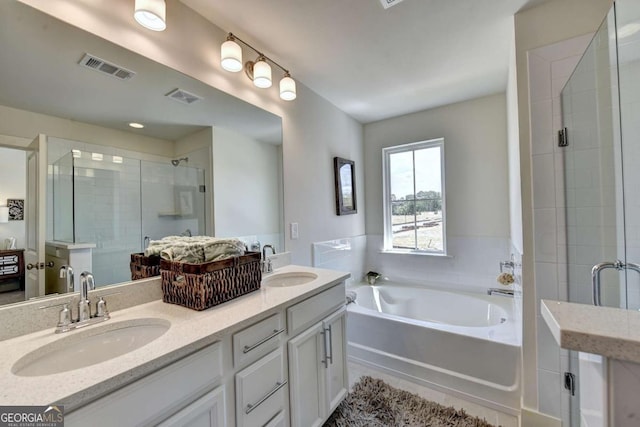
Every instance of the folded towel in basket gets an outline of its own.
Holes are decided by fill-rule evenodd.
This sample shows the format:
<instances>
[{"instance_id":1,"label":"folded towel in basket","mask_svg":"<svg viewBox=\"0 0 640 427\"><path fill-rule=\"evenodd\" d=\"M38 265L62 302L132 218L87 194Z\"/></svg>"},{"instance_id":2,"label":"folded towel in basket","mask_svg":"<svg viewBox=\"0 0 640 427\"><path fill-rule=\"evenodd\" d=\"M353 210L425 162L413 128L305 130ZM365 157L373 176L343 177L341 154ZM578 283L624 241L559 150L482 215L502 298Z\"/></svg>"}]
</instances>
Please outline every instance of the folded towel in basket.
<instances>
[{"instance_id":1,"label":"folded towel in basket","mask_svg":"<svg viewBox=\"0 0 640 427\"><path fill-rule=\"evenodd\" d=\"M245 244L236 238L218 238L207 236L196 236L192 237L176 236L169 236L157 241L151 241L145 252L145 256L159 255L164 259L177 262L194 263L199 263L215 261L237 256L245 255Z\"/></svg>"}]
</instances>

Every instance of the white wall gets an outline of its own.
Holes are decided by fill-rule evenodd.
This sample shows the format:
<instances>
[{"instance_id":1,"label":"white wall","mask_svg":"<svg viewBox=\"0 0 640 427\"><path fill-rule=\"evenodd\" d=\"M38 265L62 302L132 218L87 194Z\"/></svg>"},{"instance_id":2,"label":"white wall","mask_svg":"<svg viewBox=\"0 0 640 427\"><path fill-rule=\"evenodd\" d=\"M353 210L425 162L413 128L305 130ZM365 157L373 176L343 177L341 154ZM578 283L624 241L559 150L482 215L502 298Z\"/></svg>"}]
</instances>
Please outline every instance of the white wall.
<instances>
[{"instance_id":1,"label":"white wall","mask_svg":"<svg viewBox=\"0 0 640 427\"><path fill-rule=\"evenodd\" d=\"M507 142L506 101L504 93L489 96L381 121L365 125L366 227L369 250L368 268L380 270L383 274L414 282L427 275L430 280L484 288L495 285L495 277L499 272L499 262L509 259L509 194L507 166ZM449 257L433 257L414 255L381 254L383 227L382 148L400 144L420 141L444 137L445 163L446 231Z\"/></svg>"},{"instance_id":2,"label":"white wall","mask_svg":"<svg viewBox=\"0 0 640 427\"><path fill-rule=\"evenodd\" d=\"M362 209L355 215L337 217L334 212L333 157L338 156L356 161L357 180L360 193L358 201L362 207L364 182L362 144L362 125L307 88L301 82L297 82L298 98L290 103L280 100L276 89L257 90L242 73L230 73L223 71L219 65L220 44L226 39L227 30L242 33L241 29L222 29L210 23L177 0L167 0L167 30L161 33L149 31L136 24L132 17L132 6L130 0L115 0L107 2L43 2L35 0L23 0L23 2L117 44L141 54L282 117L283 121L283 139L285 226L294 221L299 223L299 240L290 240L288 232L285 241L286 249L292 251L292 263L307 265L311 264L311 242L334 238L364 234L364 213ZM257 46L267 48L260 42L247 38ZM281 60L286 64L286 57Z\"/></svg>"},{"instance_id":3,"label":"white wall","mask_svg":"<svg viewBox=\"0 0 640 427\"><path fill-rule=\"evenodd\" d=\"M51 136L94 144L114 147L129 150L169 157L173 156L174 145L172 141L148 137L132 133L88 124L71 120L8 107L0 105L0 134L17 137L26 138L22 147L26 146L40 133Z\"/></svg>"},{"instance_id":4,"label":"white wall","mask_svg":"<svg viewBox=\"0 0 640 427\"><path fill-rule=\"evenodd\" d=\"M4 148L0 147L0 158L3 164L0 168L0 206L6 206L7 199L26 199L26 152L18 149ZM25 221L10 221L7 223L0 223L0 249L4 249L4 239L8 237L16 237L17 241L17 248L25 248Z\"/></svg>"},{"instance_id":5,"label":"white wall","mask_svg":"<svg viewBox=\"0 0 640 427\"><path fill-rule=\"evenodd\" d=\"M282 154L281 146L260 142L226 129L216 128L214 132L213 167L214 188L213 193L214 199L215 235L221 237L229 237L249 235L255 235L262 244L280 245L279 239L272 241L280 233L281 223L281 215L280 194L282 190L280 171ZM282 247L276 247L277 251L281 251Z\"/></svg>"}]
</instances>

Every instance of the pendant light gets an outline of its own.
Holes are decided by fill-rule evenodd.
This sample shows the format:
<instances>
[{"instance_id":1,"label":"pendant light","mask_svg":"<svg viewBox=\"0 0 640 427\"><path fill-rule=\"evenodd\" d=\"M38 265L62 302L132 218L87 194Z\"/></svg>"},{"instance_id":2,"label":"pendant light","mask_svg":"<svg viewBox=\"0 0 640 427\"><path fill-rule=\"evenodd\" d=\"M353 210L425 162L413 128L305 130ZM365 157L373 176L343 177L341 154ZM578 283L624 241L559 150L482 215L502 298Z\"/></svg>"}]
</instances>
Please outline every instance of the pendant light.
<instances>
[{"instance_id":1,"label":"pendant light","mask_svg":"<svg viewBox=\"0 0 640 427\"><path fill-rule=\"evenodd\" d=\"M226 41L221 45L221 66L226 70L232 72L238 72L243 69L242 50L239 44L235 42L235 39L233 35L229 34Z\"/></svg>"},{"instance_id":2,"label":"pendant light","mask_svg":"<svg viewBox=\"0 0 640 427\"><path fill-rule=\"evenodd\" d=\"M294 100L297 96L296 89L296 85L295 80L293 80L288 72L286 72L284 77L280 81L280 95L281 99L288 101Z\"/></svg>"},{"instance_id":3,"label":"pendant light","mask_svg":"<svg viewBox=\"0 0 640 427\"><path fill-rule=\"evenodd\" d=\"M148 29L155 31L164 31L166 28L166 5L164 0L135 0L135 7L134 18L139 24Z\"/></svg>"},{"instance_id":4,"label":"pendant light","mask_svg":"<svg viewBox=\"0 0 640 427\"><path fill-rule=\"evenodd\" d=\"M265 56L260 56L253 64L253 82L256 87L261 88L267 88L271 87L272 83L271 72L271 67L266 61Z\"/></svg>"}]
</instances>

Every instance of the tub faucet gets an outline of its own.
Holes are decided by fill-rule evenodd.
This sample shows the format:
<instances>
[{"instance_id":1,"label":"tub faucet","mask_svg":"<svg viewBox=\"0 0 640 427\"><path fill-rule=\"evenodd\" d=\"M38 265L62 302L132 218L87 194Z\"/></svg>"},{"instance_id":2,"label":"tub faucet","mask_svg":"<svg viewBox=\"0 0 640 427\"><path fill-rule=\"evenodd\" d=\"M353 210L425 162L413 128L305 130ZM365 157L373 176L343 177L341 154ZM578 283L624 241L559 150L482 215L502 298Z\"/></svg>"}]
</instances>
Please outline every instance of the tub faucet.
<instances>
[{"instance_id":1,"label":"tub faucet","mask_svg":"<svg viewBox=\"0 0 640 427\"><path fill-rule=\"evenodd\" d=\"M273 272L272 262L271 259L268 259L266 253L266 248L270 248L272 252L272 256L273 255L277 254L275 249L271 244L267 244L263 246L262 251L262 272L266 273L270 273Z\"/></svg>"},{"instance_id":2,"label":"tub faucet","mask_svg":"<svg viewBox=\"0 0 640 427\"><path fill-rule=\"evenodd\" d=\"M83 271L81 274L80 300L78 304L78 322L88 321L91 317L90 302L88 298L88 291L95 289L94 277L91 273L87 271Z\"/></svg>"},{"instance_id":3,"label":"tub faucet","mask_svg":"<svg viewBox=\"0 0 640 427\"><path fill-rule=\"evenodd\" d=\"M491 288L487 290L487 294L490 295L497 295L510 297L514 297L514 290L510 289Z\"/></svg>"},{"instance_id":4,"label":"tub faucet","mask_svg":"<svg viewBox=\"0 0 640 427\"><path fill-rule=\"evenodd\" d=\"M66 280L66 292L73 292L74 290L74 272L73 268L69 265L62 265L59 271L59 277L61 278L65 278Z\"/></svg>"}]
</instances>

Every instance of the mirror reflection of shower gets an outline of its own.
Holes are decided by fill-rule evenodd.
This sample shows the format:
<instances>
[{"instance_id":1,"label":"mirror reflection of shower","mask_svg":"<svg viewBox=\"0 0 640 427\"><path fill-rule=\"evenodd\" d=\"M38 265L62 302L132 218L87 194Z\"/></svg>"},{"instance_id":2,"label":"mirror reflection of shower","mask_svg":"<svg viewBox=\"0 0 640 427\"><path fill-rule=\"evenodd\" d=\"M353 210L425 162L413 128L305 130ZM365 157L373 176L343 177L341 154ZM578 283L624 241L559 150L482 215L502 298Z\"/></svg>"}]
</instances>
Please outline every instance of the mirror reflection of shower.
<instances>
[{"instance_id":1,"label":"mirror reflection of shower","mask_svg":"<svg viewBox=\"0 0 640 427\"><path fill-rule=\"evenodd\" d=\"M150 160L129 157L121 153L115 155L75 150L63 155L52 163L50 180L52 236L48 239L72 243L90 243L96 246L90 251L92 270L98 286L130 280L129 262L131 254L143 251L146 244L144 237L154 240L170 235L179 235L188 231L194 235L206 235L205 182L204 169L189 166L187 157ZM52 145L54 151L57 144Z\"/></svg>"},{"instance_id":2,"label":"mirror reflection of shower","mask_svg":"<svg viewBox=\"0 0 640 427\"><path fill-rule=\"evenodd\" d=\"M175 159L171 160L171 164L175 167L179 166L181 162L188 163L188 157L182 157L184 158Z\"/></svg>"}]
</instances>

